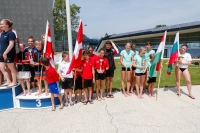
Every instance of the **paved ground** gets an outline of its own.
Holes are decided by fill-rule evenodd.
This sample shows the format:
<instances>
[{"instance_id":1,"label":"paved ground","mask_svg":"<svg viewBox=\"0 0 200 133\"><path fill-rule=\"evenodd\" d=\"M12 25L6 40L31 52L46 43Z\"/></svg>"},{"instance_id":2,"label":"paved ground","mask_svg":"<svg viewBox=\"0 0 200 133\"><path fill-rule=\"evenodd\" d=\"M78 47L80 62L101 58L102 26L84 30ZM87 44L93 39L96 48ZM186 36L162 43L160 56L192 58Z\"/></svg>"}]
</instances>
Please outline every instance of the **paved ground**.
<instances>
[{"instance_id":1,"label":"paved ground","mask_svg":"<svg viewBox=\"0 0 200 133\"><path fill-rule=\"evenodd\" d=\"M200 86L193 86L193 93L196 98L195 100L191 99L187 96L187 91L186 87L181 87L182 91L181 97L178 97L175 93L175 88L168 88L160 89L158 93L158 101L154 98L150 98L145 94L143 99L139 99L135 96L124 98L120 92L117 92L114 94L115 98L111 99L106 99L105 101L99 102L95 100L93 105L87 104L89 105L85 106L79 103L74 106L70 107L66 107L62 110L57 109L55 112L51 112L51 108L45 109L33 110L13 109L15 110L4 111L0 112L0 132L7 133L17 133L15 132L26 133L49 133L66 132L73 133L71 132L104 133L113 133L117 132L122 133L132 133L130 132L139 133L185 133L200 133Z\"/></svg>"}]
</instances>

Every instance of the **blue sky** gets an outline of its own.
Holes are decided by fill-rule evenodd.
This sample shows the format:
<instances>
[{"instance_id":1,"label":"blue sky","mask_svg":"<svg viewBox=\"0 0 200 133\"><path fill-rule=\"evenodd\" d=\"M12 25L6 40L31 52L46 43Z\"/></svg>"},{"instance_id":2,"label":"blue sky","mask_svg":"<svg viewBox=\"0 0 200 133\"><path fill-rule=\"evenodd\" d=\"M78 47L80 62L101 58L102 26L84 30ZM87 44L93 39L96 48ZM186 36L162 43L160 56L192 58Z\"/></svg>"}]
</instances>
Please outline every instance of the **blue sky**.
<instances>
[{"instance_id":1,"label":"blue sky","mask_svg":"<svg viewBox=\"0 0 200 133\"><path fill-rule=\"evenodd\" d=\"M191 22L196 21L200 21L200 0L70 0L70 4L76 3L75 4L81 7L81 11L79 15L83 19L83 24L87 24L87 26L84 26L84 33L90 38L99 38L105 35L105 33L112 34L116 34L120 33L140 30L152 28L159 24L163 24L170 25Z\"/></svg>"}]
</instances>

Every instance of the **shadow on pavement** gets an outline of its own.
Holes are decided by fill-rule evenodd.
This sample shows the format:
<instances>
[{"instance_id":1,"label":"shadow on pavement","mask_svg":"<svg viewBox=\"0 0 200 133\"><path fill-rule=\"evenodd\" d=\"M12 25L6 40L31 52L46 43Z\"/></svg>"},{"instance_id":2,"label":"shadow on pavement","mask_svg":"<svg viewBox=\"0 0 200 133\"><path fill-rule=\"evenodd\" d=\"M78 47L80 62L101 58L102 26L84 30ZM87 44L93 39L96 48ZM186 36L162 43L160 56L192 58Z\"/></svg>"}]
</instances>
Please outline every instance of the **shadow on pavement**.
<instances>
[{"instance_id":1,"label":"shadow on pavement","mask_svg":"<svg viewBox=\"0 0 200 133\"><path fill-rule=\"evenodd\" d=\"M162 90L167 91L171 91L175 93L176 95L177 93L177 89L174 87L166 87ZM187 92L186 94L180 87L181 94L185 94L184 95L188 96Z\"/></svg>"}]
</instances>

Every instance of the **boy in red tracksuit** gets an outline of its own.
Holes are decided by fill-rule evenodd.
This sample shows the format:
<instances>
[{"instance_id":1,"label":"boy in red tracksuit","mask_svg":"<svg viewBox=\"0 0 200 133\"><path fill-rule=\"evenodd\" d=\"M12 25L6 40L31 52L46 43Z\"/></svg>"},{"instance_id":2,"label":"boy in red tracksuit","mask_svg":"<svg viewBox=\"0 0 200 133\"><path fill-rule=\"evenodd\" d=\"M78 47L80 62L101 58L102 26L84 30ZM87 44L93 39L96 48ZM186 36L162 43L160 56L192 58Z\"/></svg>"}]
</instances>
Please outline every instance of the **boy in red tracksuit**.
<instances>
[{"instance_id":1,"label":"boy in red tracksuit","mask_svg":"<svg viewBox=\"0 0 200 133\"><path fill-rule=\"evenodd\" d=\"M60 101L60 107L58 108L63 109L64 106L63 105L61 94L61 90L59 84L59 75L56 71L50 64L50 62L48 58L44 57L43 56L40 60L40 61L45 67L47 80L49 88L51 94L52 110L53 111L55 111L54 99L54 95L55 93L58 97Z\"/></svg>"},{"instance_id":2,"label":"boy in red tracksuit","mask_svg":"<svg viewBox=\"0 0 200 133\"><path fill-rule=\"evenodd\" d=\"M105 51L102 47L99 52L99 56L96 57L95 64L95 71L96 69L95 73L96 87L96 92L97 100L101 101L102 100L106 100L103 97L103 91L104 81L106 77L106 72L109 68L109 63L106 57L104 57L105 53ZM99 89L100 91L100 98L99 95Z\"/></svg>"}]
</instances>

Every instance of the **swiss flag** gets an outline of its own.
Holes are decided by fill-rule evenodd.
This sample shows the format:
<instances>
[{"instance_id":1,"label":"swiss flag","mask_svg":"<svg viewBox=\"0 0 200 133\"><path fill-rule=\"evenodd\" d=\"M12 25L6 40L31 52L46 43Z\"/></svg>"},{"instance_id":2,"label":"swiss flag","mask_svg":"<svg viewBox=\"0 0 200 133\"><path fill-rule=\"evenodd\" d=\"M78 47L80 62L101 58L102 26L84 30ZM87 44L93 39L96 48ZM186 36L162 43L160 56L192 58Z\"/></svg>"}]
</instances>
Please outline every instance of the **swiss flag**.
<instances>
[{"instance_id":1,"label":"swiss flag","mask_svg":"<svg viewBox=\"0 0 200 133\"><path fill-rule=\"evenodd\" d=\"M83 37L83 29L82 20L80 19L79 27L78 31L78 35L77 35L75 47L71 62L70 66L67 72L68 75L72 70L74 68L80 68L81 66L82 49Z\"/></svg>"},{"instance_id":2,"label":"swiss flag","mask_svg":"<svg viewBox=\"0 0 200 133\"><path fill-rule=\"evenodd\" d=\"M44 51L43 49L44 55L45 57L49 58L51 66L55 68L54 55L54 51L52 43L51 35L50 31L50 27L48 21L47 22L46 29L45 38L44 47Z\"/></svg>"}]
</instances>

